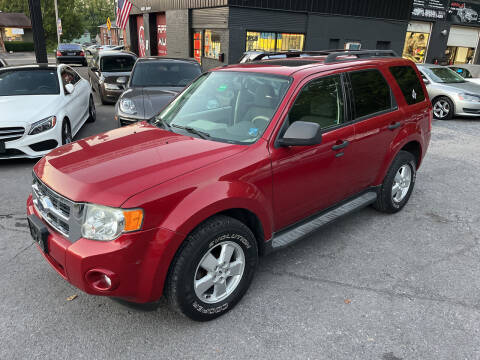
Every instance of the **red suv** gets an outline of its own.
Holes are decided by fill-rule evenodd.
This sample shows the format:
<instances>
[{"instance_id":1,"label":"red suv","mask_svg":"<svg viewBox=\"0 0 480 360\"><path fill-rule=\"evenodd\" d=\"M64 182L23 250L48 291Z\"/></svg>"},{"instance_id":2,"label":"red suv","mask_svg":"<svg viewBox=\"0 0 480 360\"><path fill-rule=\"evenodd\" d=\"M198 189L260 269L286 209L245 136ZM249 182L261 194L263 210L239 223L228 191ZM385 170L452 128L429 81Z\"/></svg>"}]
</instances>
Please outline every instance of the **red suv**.
<instances>
[{"instance_id":1,"label":"red suv","mask_svg":"<svg viewBox=\"0 0 480 360\"><path fill-rule=\"evenodd\" d=\"M84 139L54 150L34 166L32 193L27 202L27 211L32 235L45 258L62 277L89 294L113 296L140 303L157 300L164 294L173 308L195 320L210 320L228 311L242 298L253 278L259 255L288 246L333 220L370 204L383 212L394 213L406 206L414 186L416 173L425 155L430 140L432 109L425 87L413 62L396 57L386 51L359 51L355 52L321 52L307 56L222 67L201 75L153 119Z\"/></svg>"}]
</instances>

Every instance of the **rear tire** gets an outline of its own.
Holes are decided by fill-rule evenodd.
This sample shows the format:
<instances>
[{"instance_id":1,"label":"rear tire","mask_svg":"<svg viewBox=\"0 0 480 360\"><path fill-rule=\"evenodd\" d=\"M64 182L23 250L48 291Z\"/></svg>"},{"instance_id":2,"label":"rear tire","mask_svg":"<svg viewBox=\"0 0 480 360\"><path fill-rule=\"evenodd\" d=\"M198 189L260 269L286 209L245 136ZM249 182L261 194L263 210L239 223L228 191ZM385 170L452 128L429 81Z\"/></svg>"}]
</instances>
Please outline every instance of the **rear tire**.
<instances>
[{"instance_id":1,"label":"rear tire","mask_svg":"<svg viewBox=\"0 0 480 360\"><path fill-rule=\"evenodd\" d=\"M409 152L401 150L397 155L391 165L380 188L376 202L372 206L382 212L391 213L395 213L399 211L405 206L409 199L413 190L416 178L416 158Z\"/></svg>"},{"instance_id":2,"label":"rear tire","mask_svg":"<svg viewBox=\"0 0 480 360\"><path fill-rule=\"evenodd\" d=\"M258 251L255 237L249 228L240 221L226 216L219 215L209 219L199 226L189 235L181 246L171 264L165 286L165 294L168 302L174 310L196 321L206 321L211 320L227 312L234 307L246 292L253 278L258 260Z\"/></svg>"},{"instance_id":3,"label":"rear tire","mask_svg":"<svg viewBox=\"0 0 480 360\"><path fill-rule=\"evenodd\" d=\"M448 120L452 119L455 111L453 102L447 97L445 96L441 96L435 99L434 98L433 107L433 113L435 118L439 120Z\"/></svg>"}]
</instances>

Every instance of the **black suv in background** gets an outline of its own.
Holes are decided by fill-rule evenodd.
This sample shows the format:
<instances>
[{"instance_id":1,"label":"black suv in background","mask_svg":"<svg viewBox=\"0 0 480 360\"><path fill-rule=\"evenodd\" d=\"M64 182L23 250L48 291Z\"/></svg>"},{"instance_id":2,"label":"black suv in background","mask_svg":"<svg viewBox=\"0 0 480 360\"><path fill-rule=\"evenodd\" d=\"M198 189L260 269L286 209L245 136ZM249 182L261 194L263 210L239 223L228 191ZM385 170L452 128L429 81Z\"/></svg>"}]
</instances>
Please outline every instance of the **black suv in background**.
<instances>
[{"instance_id":1,"label":"black suv in background","mask_svg":"<svg viewBox=\"0 0 480 360\"><path fill-rule=\"evenodd\" d=\"M115 118L119 126L128 125L135 122L149 119L160 112L163 107L186 86L201 74L202 70L198 62L192 59L176 59L161 57L148 57L138 59L132 73L126 90L121 96L116 104Z\"/></svg>"},{"instance_id":2,"label":"black suv in background","mask_svg":"<svg viewBox=\"0 0 480 360\"><path fill-rule=\"evenodd\" d=\"M114 104L125 89L127 83L136 60L137 56L133 53L125 51L102 51L95 54L88 70L88 77L93 91L98 91L102 104Z\"/></svg>"}]
</instances>

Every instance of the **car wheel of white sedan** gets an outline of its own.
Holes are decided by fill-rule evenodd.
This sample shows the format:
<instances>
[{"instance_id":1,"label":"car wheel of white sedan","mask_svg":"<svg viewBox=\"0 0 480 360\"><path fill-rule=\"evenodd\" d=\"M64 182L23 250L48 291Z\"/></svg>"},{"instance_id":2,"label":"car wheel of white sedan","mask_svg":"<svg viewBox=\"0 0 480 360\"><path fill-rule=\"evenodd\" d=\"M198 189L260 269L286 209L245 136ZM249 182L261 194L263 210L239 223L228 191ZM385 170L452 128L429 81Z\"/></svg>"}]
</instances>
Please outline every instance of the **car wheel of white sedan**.
<instances>
[{"instance_id":1,"label":"car wheel of white sedan","mask_svg":"<svg viewBox=\"0 0 480 360\"><path fill-rule=\"evenodd\" d=\"M72 138L71 130L69 122L67 119L65 119L62 124L62 145L68 144L72 142L73 139Z\"/></svg>"}]
</instances>

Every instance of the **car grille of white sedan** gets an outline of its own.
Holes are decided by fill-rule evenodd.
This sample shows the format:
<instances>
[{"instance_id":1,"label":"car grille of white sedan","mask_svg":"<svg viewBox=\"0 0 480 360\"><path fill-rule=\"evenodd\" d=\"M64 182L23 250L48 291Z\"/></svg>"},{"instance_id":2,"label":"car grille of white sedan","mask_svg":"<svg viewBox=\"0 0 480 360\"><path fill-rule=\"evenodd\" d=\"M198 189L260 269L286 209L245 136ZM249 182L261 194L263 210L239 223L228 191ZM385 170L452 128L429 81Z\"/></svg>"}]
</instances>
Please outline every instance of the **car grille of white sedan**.
<instances>
[{"instance_id":1,"label":"car grille of white sedan","mask_svg":"<svg viewBox=\"0 0 480 360\"><path fill-rule=\"evenodd\" d=\"M19 139L24 135L25 129L22 127L0 127L0 141L5 141L3 142L12 141Z\"/></svg>"}]
</instances>

